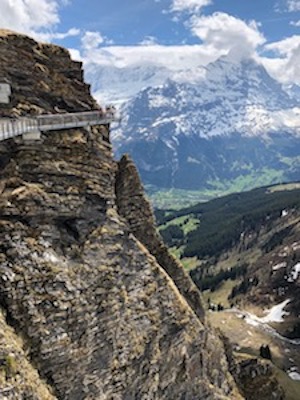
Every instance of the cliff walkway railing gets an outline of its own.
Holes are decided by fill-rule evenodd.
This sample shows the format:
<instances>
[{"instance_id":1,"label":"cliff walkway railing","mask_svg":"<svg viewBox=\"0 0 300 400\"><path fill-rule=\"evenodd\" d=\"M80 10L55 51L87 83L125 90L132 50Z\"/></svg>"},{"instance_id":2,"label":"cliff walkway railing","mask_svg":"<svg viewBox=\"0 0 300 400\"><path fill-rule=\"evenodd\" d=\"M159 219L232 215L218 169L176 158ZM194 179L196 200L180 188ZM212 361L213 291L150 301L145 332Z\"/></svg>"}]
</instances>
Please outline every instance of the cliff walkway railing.
<instances>
[{"instance_id":1,"label":"cliff walkway railing","mask_svg":"<svg viewBox=\"0 0 300 400\"><path fill-rule=\"evenodd\" d=\"M96 111L60 114L47 114L34 117L23 117L15 119L5 118L0 119L0 141L18 136L34 132L43 132L55 130L60 130L73 128L86 127L95 125L108 124L119 121L121 119L116 114L115 110L110 110L102 111Z\"/></svg>"}]
</instances>

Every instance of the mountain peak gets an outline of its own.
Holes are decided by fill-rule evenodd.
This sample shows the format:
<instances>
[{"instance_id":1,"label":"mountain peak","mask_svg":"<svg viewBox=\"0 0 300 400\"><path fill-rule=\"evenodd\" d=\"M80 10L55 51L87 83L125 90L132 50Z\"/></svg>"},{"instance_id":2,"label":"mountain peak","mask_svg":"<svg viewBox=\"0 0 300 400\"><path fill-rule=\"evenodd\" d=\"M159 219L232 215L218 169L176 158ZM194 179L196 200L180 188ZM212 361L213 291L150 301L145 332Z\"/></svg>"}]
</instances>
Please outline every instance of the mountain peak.
<instances>
[{"instance_id":1,"label":"mountain peak","mask_svg":"<svg viewBox=\"0 0 300 400\"><path fill-rule=\"evenodd\" d=\"M252 58L244 58L232 61L231 57L225 56L207 65L202 76L195 80L177 81L172 77L165 80L162 85L145 88L124 105L122 113L126 116L117 131L113 132L113 138L118 151L131 153L147 183L168 186L196 188L204 182L209 182L222 177L226 171L218 153L222 154L227 145L234 148L236 152L236 170L232 173L231 178L237 178L237 170L244 176L249 165L255 165L260 157L258 168L269 167L290 168L282 163L284 149L268 148L268 143L278 140L278 136L290 137L297 142L300 133L299 118L300 110L297 106L297 98L292 96L275 80L270 76L262 65ZM252 139L252 153L245 154L245 147L238 150L238 146L243 146L243 140L249 141ZM215 172L215 165L223 165L219 172ZM245 155L241 161L238 152ZM230 157L229 147L225 158ZM194 176L196 167L199 176ZM224 149L219 147L223 141ZM214 140L216 148L211 144ZM259 146L257 151L253 145ZM179 177L182 173L186 178ZM206 171L206 164L210 166ZM168 166L166 172L164 165ZM266 151L269 155L265 156Z\"/></svg>"}]
</instances>

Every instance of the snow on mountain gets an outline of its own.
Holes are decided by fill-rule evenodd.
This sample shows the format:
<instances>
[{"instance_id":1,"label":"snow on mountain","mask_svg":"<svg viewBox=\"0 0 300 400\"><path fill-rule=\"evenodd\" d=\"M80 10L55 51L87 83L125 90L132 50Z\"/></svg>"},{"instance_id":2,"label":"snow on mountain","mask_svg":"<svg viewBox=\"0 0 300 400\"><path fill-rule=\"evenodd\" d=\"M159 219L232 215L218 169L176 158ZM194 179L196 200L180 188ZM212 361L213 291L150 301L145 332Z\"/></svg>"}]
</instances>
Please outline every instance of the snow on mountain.
<instances>
[{"instance_id":1,"label":"snow on mountain","mask_svg":"<svg viewBox=\"0 0 300 400\"><path fill-rule=\"evenodd\" d=\"M120 125L111 133L117 155L128 151L134 159L145 183L150 183L162 187L172 187L194 189L211 186L215 182L231 181L250 173L256 183L256 176L264 175L267 179L262 182L268 184L280 180L297 179L300 172L297 158L300 150L300 122L299 87L295 86L285 88L270 76L262 65L251 59L243 59L238 62L233 60L228 56L224 56L205 67L195 66L189 70L172 70L157 64L118 68L109 66L101 68L90 65L86 73L101 103L116 102L120 104L122 119Z\"/></svg>"},{"instance_id":2,"label":"snow on mountain","mask_svg":"<svg viewBox=\"0 0 300 400\"><path fill-rule=\"evenodd\" d=\"M259 65L251 60L243 61L239 64L232 63L224 57L212 64L208 65L200 78L195 82L178 82L169 79L164 84L154 87L149 87L141 91L123 107L123 112L126 116L120 129L126 132L127 137L137 136L146 138L177 136L181 134L188 135L196 135L200 137L207 138L218 135L228 135L236 132L246 135L260 135L283 130L293 133L300 133L299 108L296 100L285 91L282 86L269 76L263 66ZM120 130L115 133L115 137L121 138ZM167 125L173 128L168 130Z\"/></svg>"},{"instance_id":3,"label":"snow on mountain","mask_svg":"<svg viewBox=\"0 0 300 400\"><path fill-rule=\"evenodd\" d=\"M151 63L142 60L138 63L129 65L125 65L114 63L99 64L90 62L85 65L85 80L92 85L93 94L100 103L109 103L122 104L129 100L142 90L149 87L155 87L165 83L169 78L178 83L187 82L192 83L200 80L205 77L205 68L197 63L196 59L193 65L188 68L176 65L175 67L160 64L156 59Z\"/></svg>"},{"instance_id":4,"label":"snow on mountain","mask_svg":"<svg viewBox=\"0 0 300 400\"><path fill-rule=\"evenodd\" d=\"M100 67L96 64L90 63L85 68L85 79L92 84L93 93L100 104L114 103L115 104L122 104L130 99L141 90L152 86L156 86L166 81L171 76L171 71L165 67L155 64L139 64L128 67L118 67L109 65L105 65Z\"/></svg>"}]
</instances>

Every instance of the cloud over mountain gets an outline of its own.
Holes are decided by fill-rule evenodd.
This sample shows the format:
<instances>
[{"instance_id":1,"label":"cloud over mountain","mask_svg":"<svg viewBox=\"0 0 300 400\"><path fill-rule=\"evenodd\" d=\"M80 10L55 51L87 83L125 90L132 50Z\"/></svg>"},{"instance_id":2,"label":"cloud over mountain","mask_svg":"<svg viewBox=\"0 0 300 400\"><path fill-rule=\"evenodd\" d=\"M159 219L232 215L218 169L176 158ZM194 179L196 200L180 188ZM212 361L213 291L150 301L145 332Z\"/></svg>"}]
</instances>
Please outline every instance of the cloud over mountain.
<instances>
[{"instance_id":1,"label":"cloud over mountain","mask_svg":"<svg viewBox=\"0 0 300 400\"><path fill-rule=\"evenodd\" d=\"M16 0L12 1L8 0L0 0L1 13L0 14L0 27L31 35L36 38L41 40L50 41L57 39L61 40L67 37L79 35L80 31L78 28L71 28L64 32L57 32L55 28L60 22L60 9L68 4L68 0Z\"/></svg>"}]
</instances>

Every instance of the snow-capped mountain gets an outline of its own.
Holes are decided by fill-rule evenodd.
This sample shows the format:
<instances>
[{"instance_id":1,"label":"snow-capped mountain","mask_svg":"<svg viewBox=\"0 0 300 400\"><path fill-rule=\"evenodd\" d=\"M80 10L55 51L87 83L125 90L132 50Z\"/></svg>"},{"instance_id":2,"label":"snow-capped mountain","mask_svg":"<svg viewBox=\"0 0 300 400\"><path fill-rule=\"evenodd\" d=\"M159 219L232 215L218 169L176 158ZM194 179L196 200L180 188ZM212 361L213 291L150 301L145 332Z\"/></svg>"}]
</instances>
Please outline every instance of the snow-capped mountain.
<instances>
[{"instance_id":1,"label":"snow-capped mountain","mask_svg":"<svg viewBox=\"0 0 300 400\"><path fill-rule=\"evenodd\" d=\"M175 131L163 131L163 138L176 136L180 134L200 136L206 138L217 135L231 134L236 132L248 135L259 135L282 129L300 133L300 124L298 120L300 110L297 106L297 100L283 90L282 86L269 76L263 66L257 64L250 59L237 64L229 62L225 57L207 67L203 78L194 83L186 82L182 83L171 80L167 80L163 85L147 88L141 91L130 101L124 106L124 120L122 128L126 137L132 139L131 130L133 135L151 137L161 136L161 129L171 123L175 126Z\"/></svg>"},{"instance_id":2,"label":"snow-capped mountain","mask_svg":"<svg viewBox=\"0 0 300 400\"><path fill-rule=\"evenodd\" d=\"M171 79L167 79L168 71L153 71L151 66L143 72L139 71L138 78L132 88L132 94L144 82L144 88L137 93L122 106L122 123L113 133L113 140L118 153L129 152L135 160L145 183L150 183L162 187L191 188L212 187L220 182L237 180L250 174L254 180L263 175L262 183L271 183L272 181L298 179L299 166L298 157L300 146L300 122L299 87L292 87L285 89L267 73L263 66L250 59L234 62L228 57L223 57L215 62L191 72L190 79L182 74L173 75ZM137 73L131 69L131 78ZM164 82L157 85L152 84L160 81Z\"/></svg>"},{"instance_id":3,"label":"snow-capped mountain","mask_svg":"<svg viewBox=\"0 0 300 400\"><path fill-rule=\"evenodd\" d=\"M119 67L108 65L99 67L97 64L91 63L85 67L85 77L88 82L92 83L93 93L97 100L102 104L112 103L117 104L122 104L129 100L141 90L151 86L156 86L166 81L170 77L171 73L166 67L155 64L149 65L138 64L130 67Z\"/></svg>"}]
</instances>

